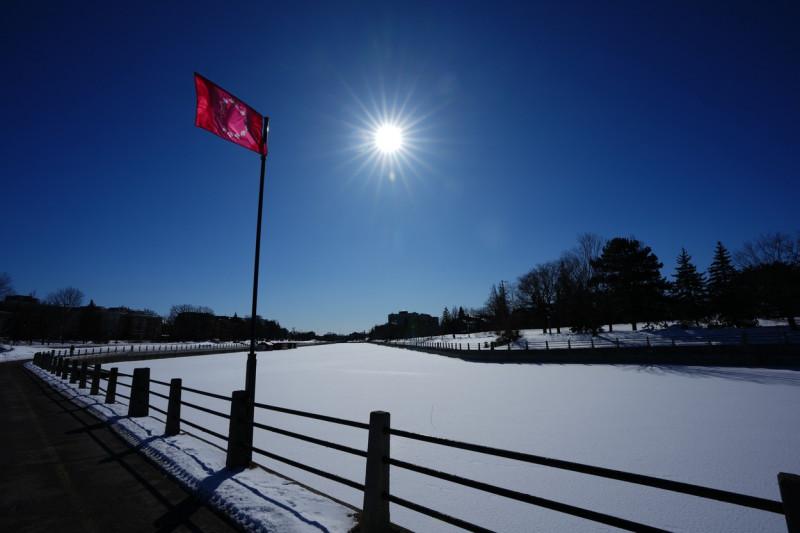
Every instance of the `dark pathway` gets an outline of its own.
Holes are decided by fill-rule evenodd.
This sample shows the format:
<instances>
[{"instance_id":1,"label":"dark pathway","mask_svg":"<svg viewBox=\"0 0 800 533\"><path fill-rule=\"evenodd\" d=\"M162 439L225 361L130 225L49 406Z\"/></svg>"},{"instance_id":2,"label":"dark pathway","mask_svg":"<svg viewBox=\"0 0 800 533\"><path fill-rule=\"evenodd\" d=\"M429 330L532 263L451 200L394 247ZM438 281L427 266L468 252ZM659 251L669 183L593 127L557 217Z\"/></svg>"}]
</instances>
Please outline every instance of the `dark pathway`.
<instances>
[{"instance_id":1,"label":"dark pathway","mask_svg":"<svg viewBox=\"0 0 800 533\"><path fill-rule=\"evenodd\" d=\"M105 533L109 532L180 531L225 532L237 530L169 479L81 407L74 405L23 368L21 363L0 363L0 528L4 531Z\"/></svg>"}]
</instances>

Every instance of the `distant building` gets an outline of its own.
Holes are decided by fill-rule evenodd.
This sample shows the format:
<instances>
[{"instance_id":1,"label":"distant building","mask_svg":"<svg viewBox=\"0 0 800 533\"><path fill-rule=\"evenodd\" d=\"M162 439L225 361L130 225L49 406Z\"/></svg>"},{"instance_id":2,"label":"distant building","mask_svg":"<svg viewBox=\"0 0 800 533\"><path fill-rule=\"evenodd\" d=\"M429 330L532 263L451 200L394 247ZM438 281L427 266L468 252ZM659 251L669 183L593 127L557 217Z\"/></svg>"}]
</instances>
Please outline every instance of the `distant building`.
<instances>
[{"instance_id":1,"label":"distant building","mask_svg":"<svg viewBox=\"0 0 800 533\"><path fill-rule=\"evenodd\" d=\"M403 338L433 335L438 332L439 326L439 319L430 315L422 313L410 312L403 310L396 313L388 314L388 324Z\"/></svg>"},{"instance_id":2,"label":"distant building","mask_svg":"<svg viewBox=\"0 0 800 533\"><path fill-rule=\"evenodd\" d=\"M123 307L107 308L98 308L102 318L102 330L107 338L114 339L147 340L160 338L162 328L162 318L156 315Z\"/></svg>"},{"instance_id":3,"label":"distant building","mask_svg":"<svg viewBox=\"0 0 800 533\"><path fill-rule=\"evenodd\" d=\"M133 310L126 307L107 308L96 306L92 300L89 305L75 308L66 313L60 307L41 302L32 296L18 295L8 295L0 304L0 315L2 319L0 326L0 336L6 336L14 340L24 340L31 341L35 339L48 340L59 339L89 341L99 341L112 339L146 340L160 338L162 327L162 318L151 312Z\"/></svg>"}]
</instances>

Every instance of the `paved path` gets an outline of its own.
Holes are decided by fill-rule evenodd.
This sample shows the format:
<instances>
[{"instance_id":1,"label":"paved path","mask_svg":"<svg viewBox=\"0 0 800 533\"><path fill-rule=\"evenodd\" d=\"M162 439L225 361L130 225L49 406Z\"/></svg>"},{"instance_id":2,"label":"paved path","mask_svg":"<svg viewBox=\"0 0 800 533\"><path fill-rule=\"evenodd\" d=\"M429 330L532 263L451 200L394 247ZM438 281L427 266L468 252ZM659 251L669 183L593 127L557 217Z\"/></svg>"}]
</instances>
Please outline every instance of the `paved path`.
<instances>
[{"instance_id":1,"label":"paved path","mask_svg":"<svg viewBox=\"0 0 800 533\"><path fill-rule=\"evenodd\" d=\"M19 532L72 532L91 533L159 531L231 532L237 530L174 483L82 408L71 403L23 368L21 363L0 363L0 530Z\"/></svg>"}]
</instances>

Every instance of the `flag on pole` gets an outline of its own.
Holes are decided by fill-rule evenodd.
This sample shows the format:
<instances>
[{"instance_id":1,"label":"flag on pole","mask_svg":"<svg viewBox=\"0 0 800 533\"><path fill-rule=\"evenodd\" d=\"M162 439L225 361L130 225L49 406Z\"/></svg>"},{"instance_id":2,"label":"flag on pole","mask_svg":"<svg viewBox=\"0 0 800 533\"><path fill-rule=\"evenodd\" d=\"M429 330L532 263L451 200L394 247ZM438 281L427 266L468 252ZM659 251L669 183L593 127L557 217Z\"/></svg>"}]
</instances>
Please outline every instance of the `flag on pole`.
<instances>
[{"instance_id":1,"label":"flag on pole","mask_svg":"<svg viewBox=\"0 0 800 533\"><path fill-rule=\"evenodd\" d=\"M263 116L258 112L212 82L196 73L194 75L197 98L197 103L195 125L211 132L218 136L263 155L267 155L267 148L263 133Z\"/></svg>"}]
</instances>

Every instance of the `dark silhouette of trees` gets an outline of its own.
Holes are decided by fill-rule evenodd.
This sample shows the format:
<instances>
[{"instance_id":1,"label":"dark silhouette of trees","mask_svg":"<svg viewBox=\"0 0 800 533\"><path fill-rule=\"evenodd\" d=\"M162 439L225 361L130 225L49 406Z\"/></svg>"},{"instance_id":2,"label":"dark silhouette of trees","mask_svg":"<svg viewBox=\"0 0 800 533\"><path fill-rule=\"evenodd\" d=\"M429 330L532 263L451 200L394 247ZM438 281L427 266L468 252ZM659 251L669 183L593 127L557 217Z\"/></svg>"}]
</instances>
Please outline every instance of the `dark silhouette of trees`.
<instances>
[{"instance_id":1,"label":"dark silhouette of trees","mask_svg":"<svg viewBox=\"0 0 800 533\"><path fill-rule=\"evenodd\" d=\"M560 261L551 261L537 266L517 279L517 295L518 305L531 319L530 325L541 327L545 334L551 326L553 315L556 311L559 293L558 286Z\"/></svg>"},{"instance_id":2,"label":"dark silhouette of trees","mask_svg":"<svg viewBox=\"0 0 800 533\"><path fill-rule=\"evenodd\" d=\"M499 290L493 283L486 305L487 310L494 330L498 337L496 341L500 344L506 344L511 342L520 338L520 331L514 327L512 318L508 292L505 281L501 281Z\"/></svg>"},{"instance_id":3,"label":"dark silhouette of trees","mask_svg":"<svg viewBox=\"0 0 800 533\"><path fill-rule=\"evenodd\" d=\"M11 278L9 274L5 272L0 272L0 300L3 300L7 295L14 294L13 286Z\"/></svg>"},{"instance_id":4,"label":"dark silhouette of trees","mask_svg":"<svg viewBox=\"0 0 800 533\"><path fill-rule=\"evenodd\" d=\"M706 291L708 300L707 304L708 318L711 324L722 326L734 326L744 322L743 297L737 290L736 284L739 272L733 265L730 253L722 243L718 241L715 250L712 262L707 271Z\"/></svg>"},{"instance_id":5,"label":"dark silhouette of trees","mask_svg":"<svg viewBox=\"0 0 800 533\"><path fill-rule=\"evenodd\" d=\"M683 247L677 261L676 271L673 275L674 280L670 285L672 316L686 326L691 324L698 325L705 315L705 279L703 274L698 272L696 267L691 261L691 257Z\"/></svg>"},{"instance_id":6,"label":"dark silhouette of trees","mask_svg":"<svg viewBox=\"0 0 800 533\"><path fill-rule=\"evenodd\" d=\"M92 299L89 303L82 311L78 328L78 339L84 341L92 341L100 342L107 339L106 334L103 328L102 319L102 315Z\"/></svg>"},{"instance_id":7,"label":"dark silhouette of trees","mask_svg":"<svg viewBox=\"0 0 800 533\"><path fill-rule=\"evenodd\" d=\"M440 320L440 329L443 334L448 334L453 333L453 328L454 322L449 309L445 306Z\"/></svg>"},{"instance_id":8,"label":"dark silhouette of trees","mask_svg":"<svg viewBox=\"0 0 800 533\"><path fill-rule=\"evenodd\" d=\"M585 233L578 236L578 244L562 255L562 271L560 277L559 290L562 295L560 299L563 304L561 315L565 324L570 324L573 331L594 333L599 332L602 308L600 298L594 281L594 262L599 258L606 240L595 233Z\"/></svg>"},{"instance_id":9,"label":"dark silhouette of trees","mask_svg":"<svg viewBox=\"0 0 800 533\"><path fill-rule=\"evenodd\" d=\"M65 336L73 332L69 322L74 310L82 305L83 300L85 296L83 292L73 287L67 287L58 290L48 295L46 299L48 304L58 309L58 314L60 326L58 331L62 343L65 339Z\"/></svg>"},{"instance_id":10,"label":"dark silhouette of trees","mask_svg":"<svg viewBox=\"0 0 800 533\"><path fill-rule=\"evenodd\" d=\"M594 280L604 304L606 320L611 330L613 323L626 322L631 324L633 331L637 329L636 321L647 321L654 322L664 317L664 294L667 284L659 272L663 265L649 247L645 246L635 238L630 238L614 238L605 245L599 258L591 262L594 269Z\"/></svg>"},{"instance_id":11,"label":"dark silhouette of trees","mask_svg":"<svg viewBox=\"0 0 800 533\"><path fill-rule=\"evenodd\" d=\"M780 232L762 235L754 241L748 241L743 244L742 249L736 252L734 259L740 269L778 263L788 265L800 265L800 231L797 231L794 236Z\"/></svg>"},{"instance_id":12,"label":"dark silhouette of trees","mask_svg":"<svg viewBox=\"0 0 800 533\"><path fill-rule=\"evenodd\" d=\"M206 306L197 306L189 304L178 304L172 306L166 320L170 323L174 323L175 319L182 313L194 313L214 315L214 313L212 309Z\"/></svg>"},{"instance_id":13,"label":"dark silhouette of trees","mask_svg":"<svg viewBox=\"0 0 800 533\"><path fill-rule=\"evenodd\" d=\"M746 242L741 250L735 254L735 260L742 269L740 276L740 287L748 299L749 307L763 317L776 318L782 317L787 319L791 330L798 331L798 326L795 317L800 314L800 231L793 236L778 232L773 234L762 235L758 240Z\"/></svg>"}]
</instances>

